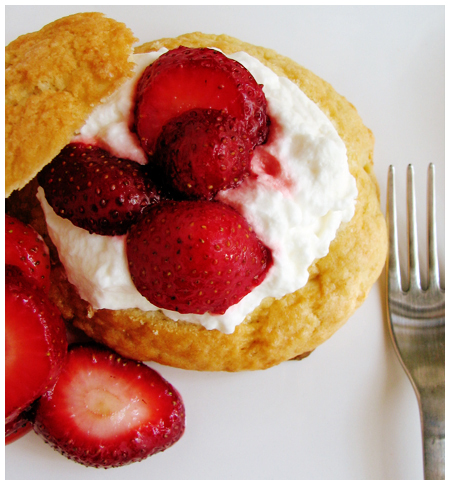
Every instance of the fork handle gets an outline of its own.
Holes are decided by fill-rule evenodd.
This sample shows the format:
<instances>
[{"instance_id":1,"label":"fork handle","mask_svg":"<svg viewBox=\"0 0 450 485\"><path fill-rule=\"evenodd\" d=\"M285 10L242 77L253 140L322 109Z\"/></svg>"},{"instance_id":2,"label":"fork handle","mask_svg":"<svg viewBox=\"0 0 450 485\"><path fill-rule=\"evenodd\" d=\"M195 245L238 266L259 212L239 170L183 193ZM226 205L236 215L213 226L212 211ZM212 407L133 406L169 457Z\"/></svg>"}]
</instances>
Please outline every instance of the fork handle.
<instances>
[{"instance_id":1,"label":"fork handle","mask_svg":"<svg viewBox=\"0 0 450 485\"><path fill-rule=\"evenodd\" d=\"M423 442L424 468L424 476L425 480L445 480L445 433L444 408L442 399L436 399L436 396L421 396L421 409Z\"/></svg>"}]
</instances>

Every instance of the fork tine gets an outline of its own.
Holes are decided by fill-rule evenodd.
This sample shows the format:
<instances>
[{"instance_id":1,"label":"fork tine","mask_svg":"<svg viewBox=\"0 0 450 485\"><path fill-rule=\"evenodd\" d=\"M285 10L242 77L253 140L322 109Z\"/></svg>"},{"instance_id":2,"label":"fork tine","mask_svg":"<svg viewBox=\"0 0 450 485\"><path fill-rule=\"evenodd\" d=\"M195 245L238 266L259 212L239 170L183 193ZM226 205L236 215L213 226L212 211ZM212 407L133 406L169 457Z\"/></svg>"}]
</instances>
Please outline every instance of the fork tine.
<instances>
[{"instance_id":1,"label":"fork tine","mask_svg":"<svg viewBox=\"0 0 450 485\"><path fill-rule=\"evenodd\" d=\"M407 204L408 224L409 246L409 290L421 289L418 247L417 227L416 216L416 205L414 181L414 170L412 165L408 165L407 170Z\"/></svg>"},{"instance_id":2,"label":"fork tine","mask_svg":"<svg viewBox=\"0 0 450 485\"><path fill-rule=\"evenodd\" d=\"M435 169L434 164L430 164L428 168L428 237L428 262L429 266L428 271L428 287L431 289L435 289L440 286L439 275L439 270L437 249L436 228L435 188Z\"/></svg>"},{"instance_id":3,"label":"fork tine","mask_svg":"<svg viewBox=\"0 0 450 485\"><path fill-rule=\"evenodd\" d=\"M387 212L389 228L389 242L388 287L390 291L396 292L402 290L401 282L401 278L398 251L397 217L396 206L395 179L395 169L392 165L389 167L388 178L388 187L387 194L388 198L387 205L388 205Z\"/></svg>"}]
</instances>

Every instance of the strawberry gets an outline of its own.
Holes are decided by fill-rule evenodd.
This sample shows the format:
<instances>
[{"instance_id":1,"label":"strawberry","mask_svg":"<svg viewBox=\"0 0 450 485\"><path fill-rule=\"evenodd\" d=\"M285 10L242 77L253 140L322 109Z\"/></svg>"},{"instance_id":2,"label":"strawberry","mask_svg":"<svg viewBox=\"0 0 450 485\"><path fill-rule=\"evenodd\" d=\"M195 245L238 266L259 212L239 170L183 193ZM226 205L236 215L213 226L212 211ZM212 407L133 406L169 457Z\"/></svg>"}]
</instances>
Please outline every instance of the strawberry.
<instances>
[{"instance_id":1,"label":"strawberry","mask_svg":"<svg viewBox=\"0 0 450 485\"><path fill-rule=\"evenodd\" d=\"M33 430L55 449L67 457L84 465L105 468L120 466L139 461L155 453L163 451L181 438L185 427L185 412L182 399L176 390L155 371L141 363L121 357L113 351L90 344L70 346L67 362L54 389L44 394L37 404Z\"/></svg>"},{"instance_id":2,"label":"strawberry","mask_svg":"<svg viewBox=\"0 0 450 485\"><path fill-rule=\"evenodd\" d=\"M266 274L272 263L271 252L258 238L249 226L244 217L231 207L220 202L210 201L167 201L149 209L130 230L127 239L127 252L130 272L137 289L152 303L159 307L184 313L202 314L206 312L222 314L232 305L236 303L264 280Z\"/></svg>"},{"instance_id":3,"label":"strawberry","mask_svg":"<svg viewBox=\"0 0 450 485\"><path fill-rule=\"evenodd\" d=\"M164 175L163 180L172 188L190 198L212 199L218 191L236 187L250 172L250 165L252 150L244 139L233 118L221 111L196 109L184 113L168 122L164 127L158 139L155 153L154 162Z\"/></svg>"},{"instance_id":4,"label":"strawberry","mask_svg":"<svg viewBox=\"0 0 450 485\"><path fill-rule=\"evenodd\" d=\"M5 264L16 266L26 275L34 279L38 286L48 293L50 286L50 258L48 248L41 236L30 226L7 214L5 216Z\"/></svg>"},{"instance_id":5,"label":"strawberry","mask_svg":"<svg viewBox=\"0 0 450 485\"><path fill-rule=\"evenodd\" d=\"M42 290L28 277L17 273L17 268L13 266L11 272L7 266L5 281L5 407L6 423L10 423L16 419L20 413L46 390L52 387L56 381L67 352L67 343L65 326L59 311Z\"/></svg>"},{"instance_id":6,"label":"strawberry","mask_svg":"<svg viewBox=\"0 0 450 485\"><path fill-rule=\"evenodd\" d=\"M248 70L236 61L228 58L217 50L205 48L189 48L181 46L162 55L145 70L138 83L136 96L135 119L135 129L145 151L151 156L154 152L156 141L164 125L171 119L186 111L197 108L224 110L231 116L242 122L249 140L253 146L261 144L267 139L269 120L266 112L267 104L262 88L255 80Z\"/></svg>"},{"instance_id":7,"label":"strawberry","mask_svg":"<svg viewBox=\"0 0 450 485\"><path fill-rule=\"evenodd\" d=\"M133 161L116 157L99 147L75 142L66 146L55 159L38 174L38 180L45 192L46 199L58 215L68 219L75 225L100 235L120 235L126 233L133 221L145 208L159 200L159 195L151 182L144 177L142 166Z\"/></svg>"},{"instance_id":8,"label":"strawberry","mask_svg":"<svg viewBox=\"0 0 450 485\"><path fill-rule=\"evenodd\" d=\"M5 429L5 445L10 444L23 436L33 429L32 422L28 418L26 412L22 412L22 413L12 421L6 424Z\"/></svg>"}]
</instances>

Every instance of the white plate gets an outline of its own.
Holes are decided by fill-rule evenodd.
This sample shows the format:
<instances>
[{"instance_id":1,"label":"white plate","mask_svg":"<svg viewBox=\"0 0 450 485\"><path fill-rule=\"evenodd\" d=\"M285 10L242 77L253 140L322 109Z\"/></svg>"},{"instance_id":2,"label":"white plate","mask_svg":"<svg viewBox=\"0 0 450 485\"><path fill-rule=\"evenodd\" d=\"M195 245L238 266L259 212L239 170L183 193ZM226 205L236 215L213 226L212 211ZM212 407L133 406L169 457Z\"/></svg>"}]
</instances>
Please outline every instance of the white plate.
<instances>
[{"instance_id":1,"label":"white plate","mask_svg":"<svg viewBox=\"0 0 450 485\"><path fill-rule=\"evenodd\" d=\"M419 479L423 476L419 412L414 393L394 353L388 335L385 314L383 273L364 304L339 332L302 362L288 362L266 371L233 374L192 372L152 365L182 393L187 411L187 427L184 437L173 447L138 464L112 470L96 470L73 463L52 450L32 433L6 447L6 479L400 479ZM65 15L85 10L97 10L126 23L142 41L174 36L188 32L225 33L255 44L270 47L300 63L328 81L354 104L376 138L375 169L380 185L383 211L385 207L387 170L390 164L396 165L400 203L403 196L407 163L415 164L420 223L423 228L421 243L425 244L425 213L426 169L429 162L436 163L439 229L439 255L444 258L444 7L151 7L6 6L6 44L25 33L37 30L47 23Z\"/></svg>"}]
</instances>

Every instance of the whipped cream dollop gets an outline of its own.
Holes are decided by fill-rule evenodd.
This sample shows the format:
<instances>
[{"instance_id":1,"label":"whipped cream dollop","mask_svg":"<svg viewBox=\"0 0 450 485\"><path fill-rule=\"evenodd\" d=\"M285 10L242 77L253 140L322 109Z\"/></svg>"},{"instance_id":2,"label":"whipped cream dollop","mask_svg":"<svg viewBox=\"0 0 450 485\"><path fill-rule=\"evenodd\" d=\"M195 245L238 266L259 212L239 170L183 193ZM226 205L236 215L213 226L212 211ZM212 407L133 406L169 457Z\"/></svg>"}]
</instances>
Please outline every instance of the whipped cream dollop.
<instances>
[{"instance_id":1,"label":"whipped cream dollop","mask_svg":"<svg viewBox=\"0 0 450 485\"><path fill-rule=\"evenodd\" d=\"M56 215L46 201L43 189L39 187L38 196L44 211L50 236L56 246L70 282L76 286L80 295L96 309L118 309L138 308L144 311L160 310L170 318L201 324L207 329L230 333L267 297L280 298L303 287L308 281L308 268L317 259L326 255L340 225L353 217L357 193L355 178L349 172L345 145L331 122L319 108L289 79L279 76L244 51L228 56L243 64L263 87L272 124L268 142L255 148L252 169L255 176L249 177L237 188L220 192L216 198L234 207L243 214L259 237L272 251L274 263L263 282L236 304L230 307L223 315L203 314L184 314L157 308L138 292L131 279L126 256L126 236L103 236L91 234ZM146 157L135 134L129 130L135 86L144 69L168 49L162 49L157 52L133 55L132 59L136 64L134 76L93 112L75 140L89 142L100 139L114 155L146 164Z\"/></svg>"}]
</instances>

